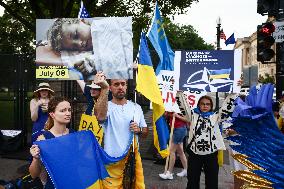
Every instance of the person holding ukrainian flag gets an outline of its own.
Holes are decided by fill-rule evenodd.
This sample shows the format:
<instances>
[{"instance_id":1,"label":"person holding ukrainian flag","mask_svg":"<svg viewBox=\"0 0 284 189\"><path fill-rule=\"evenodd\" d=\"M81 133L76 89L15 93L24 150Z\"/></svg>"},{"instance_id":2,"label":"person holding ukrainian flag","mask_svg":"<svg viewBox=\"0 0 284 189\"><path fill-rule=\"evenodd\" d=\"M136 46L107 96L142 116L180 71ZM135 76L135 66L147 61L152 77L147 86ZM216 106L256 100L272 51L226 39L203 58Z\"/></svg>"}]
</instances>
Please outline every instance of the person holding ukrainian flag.
<instances>
[{"instance_id":1,"label":"person holding ukrainian flag","mask_svg":"<svg viewBox=\"0 0 284 189\"><path fill-rule=\"evenodd\" d=\"M123 79L111 79L109 85L106 80L104 73L98 72L95 78L95 83L103 89L109 88L112 93L112 100L107 102L107 94L100 94L105 96L100 98L96 104L97 114L97 118L99 122L103 122L104 128L104 149L107 154L113 157L121 157L127 154L123 159L113 164L107 165L106 168L110 176L104 180L104 188L128 188L143 189L145 188L143 171L141 158L138 149L138 136L146 136L147 132L147 127L141 106L131 101L126 99L127 80ZM133 170L132 175L127 172L129 168ZM108 107L106 108L98 108L100 107Z\"/></svg>"}]
</instances>

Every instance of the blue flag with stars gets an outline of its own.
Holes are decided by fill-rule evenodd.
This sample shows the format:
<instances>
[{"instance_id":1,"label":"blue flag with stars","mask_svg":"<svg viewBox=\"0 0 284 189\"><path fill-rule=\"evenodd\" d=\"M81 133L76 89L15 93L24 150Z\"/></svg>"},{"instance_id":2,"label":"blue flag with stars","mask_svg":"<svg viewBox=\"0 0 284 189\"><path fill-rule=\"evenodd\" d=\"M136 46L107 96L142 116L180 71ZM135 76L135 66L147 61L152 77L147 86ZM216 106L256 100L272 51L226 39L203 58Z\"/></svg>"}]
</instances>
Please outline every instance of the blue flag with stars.
<instances>
[{"instance_id":1,"label":"blue flag with stars","mask_svg":"<svg viewBox=\"0 0 284 189\"><path fill-rule=\"evenodd\" d=\"M236 43L234 35L234 32L225 42L226 46L230 44L235 44Z\"/></svg>"},{"instance_id":2,"label":"blue flag with stars","mask_svg":"<svg viewBox=\"0 0 284 189\"><path fill-rule=\"evenodd\" d=\"M168 70L173 71L174 69L174 57L175 55L170 46L165 33L163 25L163 21L161 17L157 1L156 4L155 11L151 26L148 31L147 36L151 42L157 53L159 55L160 61L156 69L156 75L158 75L161 69L162 70Z\"/></svg>"},{"instance_id":3,"label":"blue flag with stars","mask_svg":"<svg viewBox=\"0 0 284 189\"><path fill-rule=\"evenodd\" d=\"M81 6L78 14L78 18L90 18L89 12L88 14L86 7L85 9L85 7L83 3L83 1L81 1Z\"/></svg>"}]
</instances>

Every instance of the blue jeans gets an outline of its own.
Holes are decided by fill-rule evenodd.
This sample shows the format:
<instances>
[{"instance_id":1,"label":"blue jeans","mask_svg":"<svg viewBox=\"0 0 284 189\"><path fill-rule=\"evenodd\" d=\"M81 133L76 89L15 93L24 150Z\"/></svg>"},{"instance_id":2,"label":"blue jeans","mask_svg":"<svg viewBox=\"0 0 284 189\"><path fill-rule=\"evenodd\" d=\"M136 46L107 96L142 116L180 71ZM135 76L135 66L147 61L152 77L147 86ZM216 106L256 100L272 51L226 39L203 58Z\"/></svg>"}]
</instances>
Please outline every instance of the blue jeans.
<instances>
[{"instance_id":1,"label":"blue jeans","mask_svg":"<svg viewBox=\"0 0 284 189\"><path fill-rule=\"evenodd\" d=\"M186 126L178 128L174 128L173 135L173 140L174 144L179 144L183 143L184 137L186 136L187 130Z\"/></svg>"}]
</instances>

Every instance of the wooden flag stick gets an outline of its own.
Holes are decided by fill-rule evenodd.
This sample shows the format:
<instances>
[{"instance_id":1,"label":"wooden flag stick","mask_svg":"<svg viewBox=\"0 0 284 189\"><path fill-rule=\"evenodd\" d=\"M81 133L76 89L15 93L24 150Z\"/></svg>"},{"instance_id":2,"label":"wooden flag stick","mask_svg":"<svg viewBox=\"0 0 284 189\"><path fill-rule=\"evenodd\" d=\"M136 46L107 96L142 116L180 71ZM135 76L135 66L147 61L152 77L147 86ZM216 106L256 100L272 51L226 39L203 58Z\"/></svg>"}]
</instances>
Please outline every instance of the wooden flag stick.
<instances>
[{"instance_id":1,"label":"wooden flag stick","mask_svg":"<svg viewBox=\"0 0 284 189\"><path fill-rule=\"evenodd\" d=\"M169 151L171 148L172 138L174 129L175 119L175 114L173 114L173 117L171 125L170 139L169 142ZM169 164L170 157L170 153L169 156L167 156L165 167L165 173L164 171L165 175L167 171L169 166L168 164Z\"/></svg>"}]
</instances>

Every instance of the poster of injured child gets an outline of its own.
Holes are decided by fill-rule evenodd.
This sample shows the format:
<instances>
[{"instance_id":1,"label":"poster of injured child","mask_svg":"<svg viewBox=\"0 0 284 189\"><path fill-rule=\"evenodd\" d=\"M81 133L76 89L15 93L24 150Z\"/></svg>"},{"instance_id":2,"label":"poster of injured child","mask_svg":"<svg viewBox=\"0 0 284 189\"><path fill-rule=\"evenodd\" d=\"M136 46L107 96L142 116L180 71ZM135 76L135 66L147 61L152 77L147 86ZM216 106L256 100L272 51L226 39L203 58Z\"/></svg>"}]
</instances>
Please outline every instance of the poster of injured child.
<instances>
[{"instance_id":1,"label":"poster of injured child","mask_svg":"<svg viewBox=\"0 0 284 189\"><path fill-rule=\"evenodd\" d=\"M68 18L46 19L36 19L36 79L50 79L81 80L92 80L97 71L103 71L108 79L133 79L133 46L132 39L133 35L132 30L132 17L100 17L98 18Z\"/></svg>"}]
</instances>

